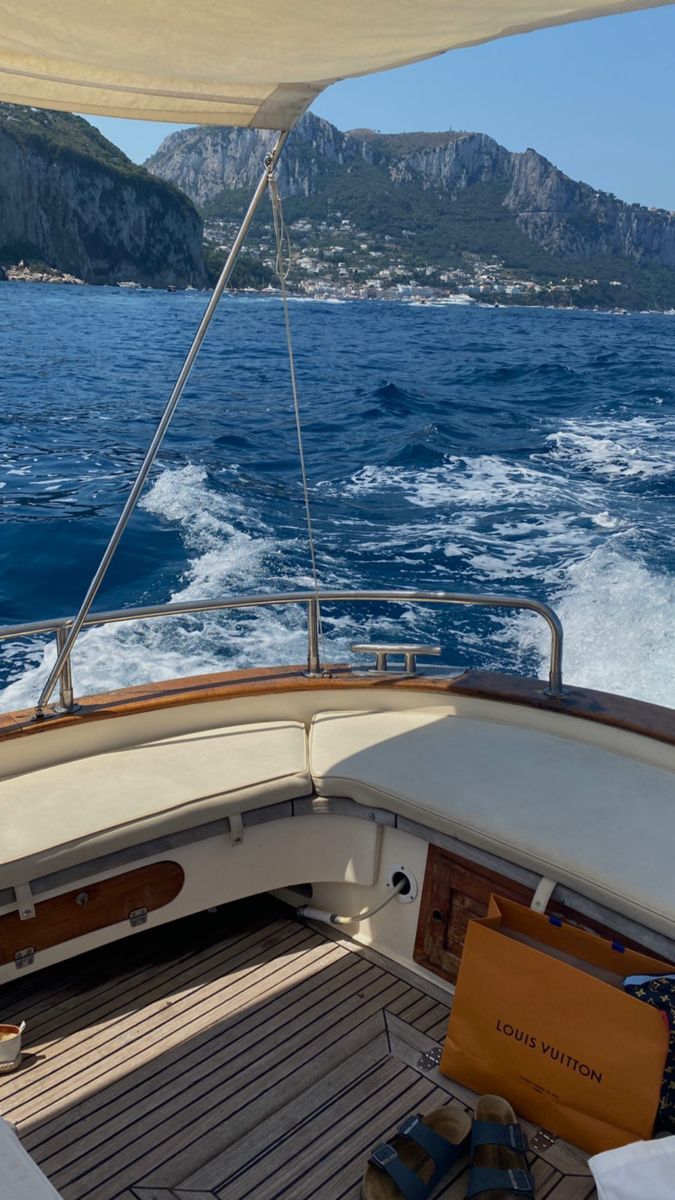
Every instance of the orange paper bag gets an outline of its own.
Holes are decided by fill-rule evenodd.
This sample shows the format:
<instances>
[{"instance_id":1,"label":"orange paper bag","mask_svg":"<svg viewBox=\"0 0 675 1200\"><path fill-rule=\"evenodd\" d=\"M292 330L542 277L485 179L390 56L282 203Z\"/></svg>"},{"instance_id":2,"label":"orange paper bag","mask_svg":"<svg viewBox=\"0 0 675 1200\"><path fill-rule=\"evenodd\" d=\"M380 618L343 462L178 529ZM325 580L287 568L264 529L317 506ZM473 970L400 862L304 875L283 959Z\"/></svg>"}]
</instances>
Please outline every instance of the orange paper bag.
<instances>
[{"instance_id":1,"label":"orange paper bag","mask_svg":"<svg viewBox=\"0 0 675 1200\"><path fill-rule=\"evenodd\" d=\"M487 917L469 923L440 1070L478 1093L497 1093L508 1099L519 1114L570 1141L591 1154L651 1136L667 1054L668 1030L664 1014L623 992L621 982L626 975L673 973L673 967L500 897L491 896Z\"/></svg>"}]
</instances>

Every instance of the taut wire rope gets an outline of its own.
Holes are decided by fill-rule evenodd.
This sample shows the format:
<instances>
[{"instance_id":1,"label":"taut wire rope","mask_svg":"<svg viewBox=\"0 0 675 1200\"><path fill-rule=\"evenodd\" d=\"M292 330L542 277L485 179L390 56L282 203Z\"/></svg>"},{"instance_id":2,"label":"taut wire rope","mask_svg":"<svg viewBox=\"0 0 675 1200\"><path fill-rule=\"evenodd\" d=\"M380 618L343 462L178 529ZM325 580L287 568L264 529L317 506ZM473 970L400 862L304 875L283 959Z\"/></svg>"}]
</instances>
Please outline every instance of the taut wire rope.
<instances>
[{"instance_id":1,"label":"taut wire rope","mask_svg":"<svg viewBox=\"0 0 675 1200\"><path fill-rule=\"evenodd\" d=\"M322 661L326 662L323 626L319 596L319 587L316 548L306 465L295 361L293 346L288 299L287 282L291 264L290 238L284 222L283 209L275 175L274 164L270 163L268 170L268 185L272 208L276 249L275 268L279 281L284 318L292 396L298 448L313 588L316 602Z\"/></svg>"}]
</instances>

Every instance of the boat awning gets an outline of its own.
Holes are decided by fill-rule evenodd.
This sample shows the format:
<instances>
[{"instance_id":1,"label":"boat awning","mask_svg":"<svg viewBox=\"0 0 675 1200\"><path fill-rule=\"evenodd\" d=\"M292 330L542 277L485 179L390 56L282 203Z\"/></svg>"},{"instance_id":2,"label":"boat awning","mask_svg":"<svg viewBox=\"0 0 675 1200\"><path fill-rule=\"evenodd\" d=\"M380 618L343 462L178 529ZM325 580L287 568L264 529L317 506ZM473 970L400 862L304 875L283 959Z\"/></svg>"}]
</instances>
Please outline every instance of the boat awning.
<instances>
[{"instance_id":1,"label":"boat awning","mask_svg":"<svg viewBox=\"0 0 675 1200\"><path fill-rule=\"evenodd\" d=\"M0 100L75 112L181 123L207 123L279 129L290 128L320 91L337 80L412 63L449 50L557 24L665 4L671 0L255 0L58 0L0 0Z\"/></svg>"}]
</instances>

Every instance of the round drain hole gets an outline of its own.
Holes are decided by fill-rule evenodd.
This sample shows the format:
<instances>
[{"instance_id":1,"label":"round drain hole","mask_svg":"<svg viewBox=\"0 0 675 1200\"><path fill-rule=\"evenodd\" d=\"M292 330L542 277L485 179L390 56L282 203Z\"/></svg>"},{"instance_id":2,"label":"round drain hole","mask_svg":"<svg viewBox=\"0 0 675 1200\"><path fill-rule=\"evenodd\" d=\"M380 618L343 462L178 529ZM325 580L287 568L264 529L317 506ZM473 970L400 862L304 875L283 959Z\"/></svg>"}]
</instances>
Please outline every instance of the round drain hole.
<instances>
[{"instance_id":1,"label":"round drain hole","mask_svg":"<svg viewBox=\"0 0 675 1200\"><path fill-rule=\"evenodd\" d=\"M390 889L394 888L401 884L403 885L397 897L400 902L407 903L413 902L417 898L418 888L417 881L411 870L402 864L396 864L388 868L386 875L386 886Z\"/></svg>"}]
</instances>

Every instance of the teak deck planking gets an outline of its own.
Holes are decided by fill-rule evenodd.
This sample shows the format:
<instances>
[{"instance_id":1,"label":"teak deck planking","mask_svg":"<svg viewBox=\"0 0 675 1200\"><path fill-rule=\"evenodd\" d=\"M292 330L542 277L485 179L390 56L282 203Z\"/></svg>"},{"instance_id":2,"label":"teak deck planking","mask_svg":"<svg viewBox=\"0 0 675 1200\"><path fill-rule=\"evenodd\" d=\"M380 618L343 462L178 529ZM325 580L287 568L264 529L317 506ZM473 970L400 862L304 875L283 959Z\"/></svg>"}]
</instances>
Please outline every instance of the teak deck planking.
<instances>
[{"instance_id":1,"label":"teak deck planking","mask_svg":"<svg viewBox=\"0 0 675 1200\"><path fill-rule=\"evenodd\" d=\"M449 1012L439 990L343 938L302 925L269 900L242 903L149 932L9 984L0 990L2 1018L27 1020L26 1056L19 1072L0 1079L0 1111L17 1125L24 1144L66 1200L354 1200L370 1147L391 1134L406 1114L448 1103L472 1106L472 1094L420 1064L420 1055L442 1042ZM538 1200L591 1200L595 1193L583 1154L556 1142L544 1156L532 1157ZM460 1200L466 1190L466 1163L460 1163L441 1195L444 1200Z\"/></svg>"}]
</instances>

